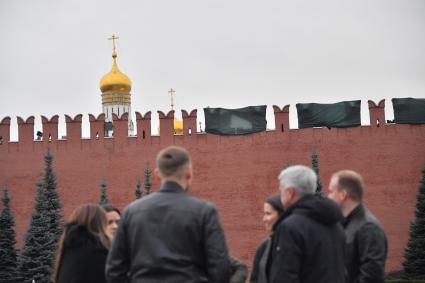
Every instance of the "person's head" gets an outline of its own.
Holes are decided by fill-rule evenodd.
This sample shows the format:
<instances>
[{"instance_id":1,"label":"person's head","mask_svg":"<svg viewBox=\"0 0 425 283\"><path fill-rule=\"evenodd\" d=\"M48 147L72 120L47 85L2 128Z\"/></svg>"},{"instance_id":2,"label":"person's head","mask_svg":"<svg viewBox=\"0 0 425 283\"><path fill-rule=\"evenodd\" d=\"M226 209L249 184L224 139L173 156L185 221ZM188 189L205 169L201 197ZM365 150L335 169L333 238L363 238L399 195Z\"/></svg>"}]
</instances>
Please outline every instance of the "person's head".
<instances>
[{"instance_id":1,"label":"person's head","mask_svg":"<svg viewBox=\"0 0 425 283\"><path fill-rule=\"evenodd\" d=\"M282 170L278 178L280 183L279 187L280 191L282 204L287 209L296 202L302 197L308 195L312 195L315 193L317 185L317 176L315 172L310 168L306 166L302 165L294 165Z\"/></svg>"},{"instance_id":2,"label":"person's head","mask_svg":"<svg viewBox=\"0 0 425 283\"><path fill-rule=\"evenodd\" d=\"M170 146L160 151L157 156L156 163L157 167L155 170L156 174L158 174L161 181L163 183L167 181L174 181L180 184L183 188L187 189L191 185L193 176L193 171L191 163L191 159L189 154L184 148L176 146Z\"/></svg>"},{"instance_id":3,"label":"person's head","mask_svg":"<svg viewBox=\"0 0 425 283\"><path fill-rule=\"evenodd\" d=\"M342 170L333 174L330 181L329 188L328 187L329 192L328 197L337 203L342 209L344 216L353 208L352 207L362 202L364 189L363 180L361 176L357 173L351 170Z\"/></svg>"},{"instance_id":4,"label":"person's head","mask_svg":"<svg viewBox=\"0 0 425 283\"><path fill-rule=\"evenodd\" d=\"M110 239L107 233L107 221L106 214L105 210L98 205L90 204L84 204L73 211L65 228L59 241L58 246L56 258L55 270L53 274L56 283L59 272L63 250L64 242L70 227L76 225L85 227L88 232L93 236L98 239L102 246L108 249L110 245Z\"/></svg>"},{"instance_id":5,"label":"person's head","mask_svg":"<svg viewBox=\"0 0 425 283\"><path fill-rule=\"evenodd\" d=\"M265 229L269 232L271 232L274 224L283 213L284 212L284 208L282 204L280 195L274 195L267 198L266 199L264 203L264 207L263 222L265 225Z\"/></svg>"},{"instance_id":6,"label":"person's head","mask_svg":"<svg viewBox=\"0 0 425 283\"><path fill-rule=\"evenodd\" d=\"M107 231L110 237L112 238L115 234L118 227L118 224L120 220L121 216L120 210L110 204L106 204L101 207L105 210L107 218Z\"/></svg>"}]
</instances>

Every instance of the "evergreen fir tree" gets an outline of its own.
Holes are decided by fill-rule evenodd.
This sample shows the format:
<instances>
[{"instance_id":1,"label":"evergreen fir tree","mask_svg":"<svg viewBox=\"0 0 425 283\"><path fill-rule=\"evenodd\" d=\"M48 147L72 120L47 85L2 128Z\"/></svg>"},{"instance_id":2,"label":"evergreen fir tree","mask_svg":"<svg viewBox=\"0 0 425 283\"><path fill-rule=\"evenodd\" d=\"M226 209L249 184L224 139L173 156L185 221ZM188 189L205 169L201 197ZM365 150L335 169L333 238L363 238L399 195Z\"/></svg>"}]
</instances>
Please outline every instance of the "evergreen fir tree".
<instances>
[{"instance_id":1,"label":"evergreen fir tree","mask_svg":"<svg viewBox=\"0 0 425 283\"><path fill-rule=\"evenodd\" d=\"M150 168L149 167L149 163L147 163L144 172L144 193L145 195L149 195L151 190L152 184L151 178L152 172Z\"/></svg>"},{"instance_id":2,"label":"evergreen fir tree","mask_svg":"<svg viewBox=\"0 0 425 283\"><path fill-rule=\"evenodd\" d=\"M108 189L107 181L104 179L103 178L100 184L100 196L99 205L101 205L108 204L109 202L107 194L107 187Z\"/></svg>"},{"instance_id":3,"label":"evergreen fir tree","mask_svg":"<svg viewBox=\"0 0 425 283\"><path fill-rule=\"evenodd\" d=\"M62 233L63 217L61 211L62 207L59 194L57 190L56 177L53 171L53 156L48 148L44 158L45 164L44 173L40 181L37 185L37 191L35 201L35 209L32 215L29 227L25 239L24 247L19 262L19 272L20 282L31 282L33 279L36 282L52 282L50 280L58 242L59 238Z\"/></svg>"},{"instance_id":4,"label":"evergreen fir tree","mask_svg":"<svg viewBox=\"0 0 425 283\"><path fill-rule=\"evenodd\" d=\"M19 273L19 282L32 282L33 279L36 282L51 282L52 266L53 268L54 258L51 249L56 246L55 235L49 231L50 222L51 220L47 213L46 204L48 203L43 183L41 182L37 184L37 189L35 209L31 216L29 227L25 237L25 243L20 258L18 271Z\"/></svg>"},{"instance_id":5,"label":"evergreen fir tree","mask_svg":"<svg viewBox=\"0 0 425 283\"><path fill-rule=\"evenodd\" d=\"M142 196L141 186L141 182L140 178L137 178L135 193L135 195L136 199L140 199Z\"/></svg>"},{"instance_id":6,"label":"evergreen fir tree","mask_svg":"<svg viewBox=\"0 0 425 283\"><path fill-rule=\"evenodd\" d=\"M317 151L315 147L313 147L311 155L311 160L312 168L315 172L317 175L317 185L316 194L318 195L322 195L322 185L319 172L319 157Z\"/></svg>"},{"instance_id":7,"label":"evergreen fir tree","mask_svg":"<svg viewBox=\"0 0 425 283\"><path fill-rule=\"evenodd\" d=\"M45 163L45 167L44 174L42 182L43 184L46 202L46 207L47 215L50 219L49 226L49 230L53 237L55 245L52 248L53 255L56 250L56 245L62 233L63 220L63 216L61 211L62 207L60 200L60 196L57 190L57 185L55 173L53 171L53 157L49 148L45 155L44 159Z\"/></svg>"},{"instance_id":8,"label":"evergreen fir tree","mask_svg":"<svg viewBox=\"0 0 425 283\"><path fill-rule=\"evenodd\" d=\"M17 251L15 247L16 243L16 240L14 228L15 222L10 208L10 204L9 189L5 184L3 191L2 204L3 202L3 208L0 215L0 283L17 283L19 282L16 277L17 275L17 264L18 260L17 255Z\"/></svg>"},{"instance_id":9,"label":"evergreen fir tree","mask_svg":"<svg viewBox=\"0 0 425 283\"><path fill-rule=\"evenodd\" d=\"M417 198L415 214L415 219L410 225L409 239L405 250L403 266L404 268L404 277L412 279L425 279L425 208L425 165L422 170L422 179L419 184L417 195Z\"/></svg>"}]
</instances>

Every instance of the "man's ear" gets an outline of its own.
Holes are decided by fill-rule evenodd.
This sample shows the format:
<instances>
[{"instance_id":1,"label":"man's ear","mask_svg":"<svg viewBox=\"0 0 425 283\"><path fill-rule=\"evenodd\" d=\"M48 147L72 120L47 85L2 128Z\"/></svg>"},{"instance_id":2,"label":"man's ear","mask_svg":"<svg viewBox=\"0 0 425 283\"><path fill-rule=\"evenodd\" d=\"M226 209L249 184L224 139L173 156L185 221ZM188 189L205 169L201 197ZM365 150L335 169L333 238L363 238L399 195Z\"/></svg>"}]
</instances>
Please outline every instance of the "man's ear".
<instances>
[{"instance_id":1,"label":"man's ear","mask_svg":"<svg viewBox=\"0 0 425 283\"><path fill-rule=\"evenodd\" d=\"M193 179L193 169L192 165L188 165L185 173L185 177L188 181L189 180Z\"/></svg>"},{"instance_id":2,"label":"man's ear","mask_svg":"<svg viewBox=\"0 0 425 283\"><path fill-rule=\"evenodd\" d=\"M348 199L348 193L345 189L341 189L340 194L341 192L341 199L344 201Z\"/></svg>"},{"instance_id":3,"label":"man's ear","mask_svg":"<svg viewBox=\"0 0 425 283\"><path fill-rule=\"evenodd\" d=\"M291 195L292 199L295 199L297 196L297 192L295 188L289 188L291 189L290 193L291 191Z\"/></svg>"}]
</instances>

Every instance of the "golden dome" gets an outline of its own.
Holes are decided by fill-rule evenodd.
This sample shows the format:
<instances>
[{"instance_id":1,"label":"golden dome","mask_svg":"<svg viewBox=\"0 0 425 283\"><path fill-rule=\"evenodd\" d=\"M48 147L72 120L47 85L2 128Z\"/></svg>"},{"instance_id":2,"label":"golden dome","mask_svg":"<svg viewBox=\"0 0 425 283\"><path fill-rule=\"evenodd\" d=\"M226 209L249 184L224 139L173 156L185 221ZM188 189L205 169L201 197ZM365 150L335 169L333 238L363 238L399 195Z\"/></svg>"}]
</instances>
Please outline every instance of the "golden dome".
<instances>
[{"instance_id":1,"label":"golden dome","mask_svg":"<svg viewBox=\"0 0 425 283\"><path fill-rule=\"evenodd\" d=\"M110 92L113 93L130 93L132 83L128 76L121 72L118 67L116 61L117 54L114 49L112 56L113 58L113 63L110 72L106 74L101 78L100 83L100 89L102 93Z\"/></svg>"}]
</instances>

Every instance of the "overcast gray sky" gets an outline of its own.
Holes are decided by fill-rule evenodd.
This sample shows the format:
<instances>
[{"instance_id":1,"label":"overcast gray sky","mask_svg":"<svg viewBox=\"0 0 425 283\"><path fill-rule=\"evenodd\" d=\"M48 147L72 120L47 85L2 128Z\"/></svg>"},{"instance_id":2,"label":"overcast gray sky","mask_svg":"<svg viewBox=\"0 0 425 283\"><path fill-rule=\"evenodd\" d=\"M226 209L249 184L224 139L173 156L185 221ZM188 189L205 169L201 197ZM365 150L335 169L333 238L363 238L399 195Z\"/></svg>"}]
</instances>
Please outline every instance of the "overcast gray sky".
<instances>
[{"instance_id":1,"label":"overcast gray sky","mask_svg":"<svg viewBox=\"0 0 425 283\"><path fill-rule=\"evenodd\" d=\"M297 127L295 103L326 103L362 99L362 124L368 124L367 99L377 101L386 97L387 119L393 119L391 97L425 97L425 0L294 0L264 1L242 0L156 0L147 1L73 0L0 0L0 120L5 116L13 117L12 130L16 128L16 116L36 116L36 129L40 127L40 115L60 114L60 135L64 135L64 114L84 114L87 122L87 113L97 114L101 112L99 80L111 67L111 42L106 39L114 32L120 37L118 44L118 65L132 80L132 106L135 111L144 112L152 110L155 130L157 123L157 110L169 111L168 89L176 89L175 109L198 109L198 118L203 122L203 106L233 108L264 104L268 106L268 128L274 128L272 105L291 105L291 128ZM88 125L83 126L84 135L88 136ZM11 138L17 139L15 132Z\"/></svg>"}]
</instances>

